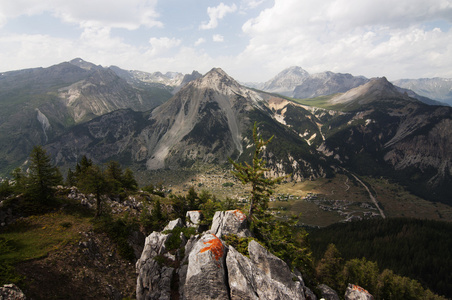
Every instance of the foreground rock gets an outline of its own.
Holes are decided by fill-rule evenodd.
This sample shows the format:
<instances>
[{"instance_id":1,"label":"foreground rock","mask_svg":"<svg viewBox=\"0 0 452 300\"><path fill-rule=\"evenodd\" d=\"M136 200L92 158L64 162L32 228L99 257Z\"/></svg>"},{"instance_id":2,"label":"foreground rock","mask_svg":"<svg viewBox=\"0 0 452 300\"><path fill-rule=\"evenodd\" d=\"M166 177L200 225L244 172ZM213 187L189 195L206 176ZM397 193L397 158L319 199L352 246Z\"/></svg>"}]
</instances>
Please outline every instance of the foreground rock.
<instances>
[{"instance_id":1,"label":"foreground rock","mask_svg":"<svg viewBox=\"0 0 452 300\"><path fill-rule=\"evenodd\" d=\"M240 237L250 237L251 233L248 228L247 219L245 214L239 210L231 210L227 211L217 211L214 216L210 232L214 234L219 237L223 236L221 235L235 234Z\"/></svg>"},{"instance_id":2,"label":"foreground rock","mask_svg":"<svg viewBox=\"0 0 452 300\"><path fill-rule=\"evenodd\" d=\"M321 297L326 300L340 300L338 294L333 289L328 286L324 284L321 284L317 286L321 294Z\"/></svg>"},{"instance_id":3,"label":"foreground rock","mask_svg":"<svg viewBox=\"0 0 452 300\"><path fill-rule=\"evenodd\" d=\"M6 284L2 287L0 287L0 299L3 300L24 300L27 298L26 297L22 291L14 284Z\"/></svg>"},{"instance_id":4,"label":"foreground rock","mask_svg":"<svg viewBox=\"0 0 452 300\"><path fill-rule=\"evenodd\" d=\"M227 263L229 283L231 294L231 299L305 299L302 278L297 276L291 272L287 264L269 252L257 242L251 241L248 246L250 258L248 258L239 253L231 246L227 258Z\"/></svg>"},{"instance_id":5,"label":"foreground rock","mask_svg":"<svg viewBox=\"0 0 452 300\"><path fill-rule=\"evenodd\" d=\"M372 300L374 299L372 295L366 290L362 288L359 286L351 284L348 284L348 286L345 295L345 300Z\"/></svg>"},{"instance_id":6,"label":"foreground rock","mask_svg":"<svg viewBox=\"0 0 452 300\"><path fill-rule=\"evenodd\" d=\"M218 237L212 234L205 234L197 241L190 253L188 261L188 268L184 288L184 296L188 299L228 299L228 295L227 272L225 267L226 247Z\"/></svg>"},{"instance_id":7,"label":"foreground rock","mask_svg":"<svg viewBox=\"0 0 452 300\"><path fill-rule=\"evenodd\" d=\"M309 290L304 285L302 277L293 273L287 264L269 252L265 248L255 241L251 241L248 245L249 258L236 251L233 247L229 247L221 240L221 236L227 234L235 234L243 237L252 235L246 225L246 216L239 211L216 212L213 221L212 228L205 233L190 237L187 242L181 237L181 249L168 251L165 245L171 234L165 234L154 232L146 238L146 243L141 257L136 266L138 275L137 282L137 299L169 299L173 297L183 299L306 299L304 289ZM183 257L179 256L183 252Z\"/></svg>"}]
</instances>

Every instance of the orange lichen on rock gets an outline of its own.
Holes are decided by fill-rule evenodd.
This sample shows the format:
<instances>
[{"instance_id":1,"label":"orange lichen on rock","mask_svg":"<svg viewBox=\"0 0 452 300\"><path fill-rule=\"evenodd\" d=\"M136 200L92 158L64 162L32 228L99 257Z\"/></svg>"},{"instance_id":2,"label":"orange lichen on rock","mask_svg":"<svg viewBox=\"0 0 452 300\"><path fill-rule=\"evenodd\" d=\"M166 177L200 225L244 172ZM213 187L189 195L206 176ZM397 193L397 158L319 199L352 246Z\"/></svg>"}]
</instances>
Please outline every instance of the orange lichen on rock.
<instances>
[{"instance_id":1,"label":"orange lichen on rock","mask_svg":"<svg viewBox=\"0 0 452 300\"><path fill-rule=\"evenodd\" d=\"M224 246L219 238L214 235L215 238L212 239L206 242L203 243L206 244L210 244L210 246L208 246L200 250L200 253L202 253L209 250L211 251L214 257L217 261L223 256L224 252Z\"/></svg>"},{"instance_id":2,"label":"orange lichen on rock","mask_svg":"<svg viewBox=\"0 0 452 300\"><path fill-rule=\"evenodd\" d=\"M245 220L246 219L246 215L241 211L237 209L233 211L233 214L241 221Z\"/></svg>"},{"instance_id":3,"label":"orange lichen on rock","mask_svg":"<svg viewBox=\"0 0 452 300\"><path fill-rule=\"evenodd\" d=\"M352 289L355 290L369 294L369 292L363 288L359 286L355 285L352 285Z\"/></svg>"}]
</instances>

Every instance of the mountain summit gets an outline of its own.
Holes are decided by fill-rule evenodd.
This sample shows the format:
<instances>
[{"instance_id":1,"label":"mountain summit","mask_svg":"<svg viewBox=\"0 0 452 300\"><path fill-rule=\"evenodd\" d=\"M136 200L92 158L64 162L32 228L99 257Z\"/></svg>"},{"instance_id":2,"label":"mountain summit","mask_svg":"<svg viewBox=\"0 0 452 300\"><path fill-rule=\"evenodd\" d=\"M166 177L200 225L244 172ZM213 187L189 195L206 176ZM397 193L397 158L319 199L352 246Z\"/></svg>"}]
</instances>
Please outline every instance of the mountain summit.
<instances>
[{"instance_id":1,"label":"mountain summit","mask_svg":"<svg viewBox=\"0 0 452 300\"><path fill-rule=\"evenodd\" d=\"M157 140L155 145L147 145L152 150L153 154L146 164L148 169L158 169L165 166L165 162L170 165L179 164L186 160L196 160L200 159L206 162L211 162L219 158L223 160L230 156L235 151L242 152L242 143L241 132L245 126L244 122L247 118L241 117L243 113L257 106L262 99L257 93L245 88L219 68L214 68L202 77L189 83L178 92L175 96L152 112L151 118L155 123L158 132L164 132L162 136Z\"/></svg>"},{"instance_id":2,"label":"mountain summit","mask_svg":"<svg viewBox=\"0 0 452 300\"><path fill-rule=\"evenodd\" d=\"M376 78L372 79L367 83L352 89L340 95L333 97L330 101L331 104L343 104L347 106L350 106L354 104L362 105L377 101L393 99L401 99L409 101L417 101L410 97L406 94L402 93L391 83L384 77L380 78Z\"/></svg>"}]
</instances>

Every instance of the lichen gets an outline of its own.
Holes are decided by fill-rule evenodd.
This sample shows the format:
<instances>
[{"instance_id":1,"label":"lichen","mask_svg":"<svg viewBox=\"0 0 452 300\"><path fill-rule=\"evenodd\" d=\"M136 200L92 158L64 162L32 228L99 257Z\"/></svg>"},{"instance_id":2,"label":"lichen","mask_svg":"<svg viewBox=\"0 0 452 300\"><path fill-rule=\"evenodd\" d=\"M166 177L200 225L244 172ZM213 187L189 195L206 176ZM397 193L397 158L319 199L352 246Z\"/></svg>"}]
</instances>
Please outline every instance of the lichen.
<instances>
[{"instance_id":1,"label":"lichen","mask_svg":"<svg viewBox=\"0 0 452 300\"><path fill-rule=\"evenodd\" d=\"M213 256L217 261L223 256L224 252L224 246L219 238L214 235L212 236L216 237L208 241L204 242L204 244L210 244L210 245L200 250L200 253L210 250L213 255Z\"/></svg>"},{"instance_id":2,"label":"lichen","mask_svg":"<svg viewBox=\"0 0 452 300\"><path fill-rule=\"evenodd\" d=\"M233 213L237 218L240 221L242 221L246 219L246 215L241 211L237 209L233 211Z\"/></svg>"}]
</instances>

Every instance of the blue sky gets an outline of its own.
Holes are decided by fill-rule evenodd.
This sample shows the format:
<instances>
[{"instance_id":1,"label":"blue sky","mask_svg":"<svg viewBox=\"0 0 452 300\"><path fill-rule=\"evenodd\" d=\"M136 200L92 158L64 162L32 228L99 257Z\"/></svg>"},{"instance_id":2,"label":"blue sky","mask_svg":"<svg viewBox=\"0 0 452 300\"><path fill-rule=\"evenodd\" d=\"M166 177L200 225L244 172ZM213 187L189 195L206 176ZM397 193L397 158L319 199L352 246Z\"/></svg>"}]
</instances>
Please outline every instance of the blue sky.
<instances>
[{"instance_id":1,"label":"blue sky","mask_svg":"<svg viewBox=\"0 0 452 300\"><path fill-rule=\"evenodd\" d=\"M370 77L385 76L392 80L403 78L440 77L452 78L452 0L238 0L234 1L190 0L1 0L0 5L0 72L35 67L45 67L78 57L103 66L115 65L124 69L133 70L190 73L194 70L204 73L215 67L222 67L228 74L241 81L267 81L285 68L296 65L312 73L330 71Z\"/></svg>"}]
</instances>

